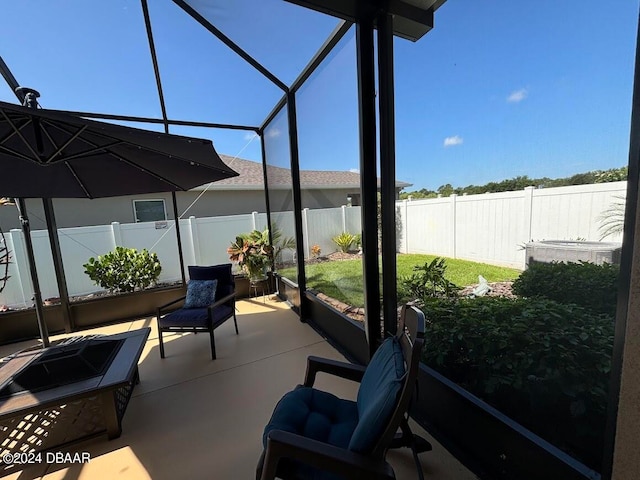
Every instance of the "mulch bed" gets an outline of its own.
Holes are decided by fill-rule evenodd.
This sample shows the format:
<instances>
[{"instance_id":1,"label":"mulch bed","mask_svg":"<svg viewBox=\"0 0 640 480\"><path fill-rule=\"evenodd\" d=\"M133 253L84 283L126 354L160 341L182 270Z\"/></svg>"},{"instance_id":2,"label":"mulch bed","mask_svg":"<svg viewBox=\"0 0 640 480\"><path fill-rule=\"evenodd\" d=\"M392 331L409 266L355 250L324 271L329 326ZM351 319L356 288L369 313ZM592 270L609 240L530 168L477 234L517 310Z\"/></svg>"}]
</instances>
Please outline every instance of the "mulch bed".
<instances>
[{"instance_id":1,"label":"mulch bed","mask_svg":"<svg viewBox=\"0 0 640 480\"><path fill-rule=\"evenodd\" d=\"M337 261L356 260L362 259L362 254L358 252L346 252L348 253L340 252L334 252L327 255L309 258L305 262L306 265L322 263L333 261Z\"/></svg>"},{"instance_id":2,"label":"mulch bed","mask_svg":"<svg viewBox=\"0 0 640 480\"><path fill-rule=\"evenodd\" d=\"M365 316L364 308L352 306L321 293L317 293L317 297L337 310L355 321L364 322ZM489 284L490 290L486 296L496 297L517 298L512 292L512 282L493 282ZM464 288L459 292L459 296L464 297L470 296L472 292L479 284L474 284ZM400 306L398 310L400 311Z\"/></svg>"},{"instance_id":3,"label":"mulch bed","mask_svg":"<svg viewBox=\"0 0 640 480\"><path fill-rule=\"evenodd\" d=\"M121 292L113 292L102 290L93 293L82 295L69 296L69 302L72 303L80 301L103 297L116 296L121 294ZM26 307L13 307L11 308L5 305L0 305L0 312L8 312L12 311L25 310L30 308L34 308L34 304ZM165 282L159 283L148 289L157 288L169 287L179 285L183 282L177 281L175 282ZM60 304L60 298L55 297L43 299L43 306Z\"/></svg>"},{"instance_id":4,"label":"mulch bed","mask_svg":"<svg viewBox=\"0 0 640 480\"><path fill-rule=\"evenodd\" d=\"M489 284L490 290L486 296L498 297L517 298L512 292L512 286L513 282L494 282ZM458 294L462 297L470 296L475 288L479 285L475 284L463 288Z\"/></svg>"}]
</instances>

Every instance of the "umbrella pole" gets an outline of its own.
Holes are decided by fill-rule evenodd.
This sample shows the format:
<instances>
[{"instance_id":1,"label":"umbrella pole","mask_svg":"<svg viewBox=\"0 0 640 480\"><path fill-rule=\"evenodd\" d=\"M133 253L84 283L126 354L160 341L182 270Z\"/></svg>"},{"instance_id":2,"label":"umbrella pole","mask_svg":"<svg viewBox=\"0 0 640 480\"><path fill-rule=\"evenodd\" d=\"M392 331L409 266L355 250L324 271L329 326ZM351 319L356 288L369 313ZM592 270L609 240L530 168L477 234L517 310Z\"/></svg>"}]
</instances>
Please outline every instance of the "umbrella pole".
<instances>
[{"instance_id":1,"label":"umbrella pole","mask_svg":"<svg viewBox=\"0 0 640 480\"><path fill-rule=\"evenodd\" d=\"M179 222L179 217L178 213L176 195L175 191L172 191L172 196L175 226L177 241L178 250L181 273L182 282L183 286L186 285L186 281L184 263L183 252L181 238Z\"/></svg>"},{"instance_id":2,"label":"umbrella pole","mask_svg":"<svg viewBox=\"0 0 640 480\"><path fill-rule=\"evenodd\" d=\"M51 198L42 198L50 245L53 257L53 261L59 293L59 299L61 304L66 333L70 333L73 329L70 312L68 291L62 256L58 235L58 229L53 206L53 202Z\"/></svg>"},{"instance_id":3,"label":"umbrella pole","mask_svg":"<svg viewBox=\"0 0 640 480\"><path fill-rule=\"evenodd\" d=\"M16 203L19 213L22 229L24 235L29 266L31 278L34 290L33 295L40 334L43 343L43 347L47 347L50 345L47 327L44 318L42 303L42 299L37 272L35 259L28 216L24 199L19 198Z\"/></svg>"}]
</instances>

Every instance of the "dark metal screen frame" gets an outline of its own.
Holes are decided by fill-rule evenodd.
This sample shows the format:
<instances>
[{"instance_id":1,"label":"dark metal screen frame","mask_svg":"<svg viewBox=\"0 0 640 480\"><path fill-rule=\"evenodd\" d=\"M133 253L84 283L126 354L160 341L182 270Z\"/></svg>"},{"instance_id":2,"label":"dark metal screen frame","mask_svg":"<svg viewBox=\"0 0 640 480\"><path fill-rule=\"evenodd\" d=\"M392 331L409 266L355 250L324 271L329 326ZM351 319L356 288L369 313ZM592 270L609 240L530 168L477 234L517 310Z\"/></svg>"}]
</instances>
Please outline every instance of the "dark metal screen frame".
<instances>
[{"instance_id":1,"label":"dark metal screen frame","mask_svg":"<svg viewBox=\"0 0 640 480\"><path fill-rule=\"evenodd\" d=\"M289 143L291 151L291 167L294 195L294 212L297 241L299 286L304 300L305 276L302 235L300 178L295 103L295 94L338 43L356 21L357 32L358 70L359 85L364 89L359 98L361 138L361 179L363 191L363 227L365 303L368 318L366 328L370 351L374 352L381 335L378 317L380 306L379 276L377 254L377 214L371 206L376 204L377 180L375 173L375 134L375 99L372 105L370 90L376 79L372 76L373 56L373 29L376 24L379 30L378 45L379 49L380 97L379 111L381 128L381 182L382 198L390 199L382 205L383 281L385 330L391 329L392 306L395 308L395 255L388 255L395 243L395 212L391 210L390 196L395 194L395 166L393 128L393 75L385 75L393 63L393 25L390 15L373 0L365 1L362 7L363 16L347 19L339 24L290 88L203 17L184 0L172 0L178 6L269 80L283 91L283 95L271 112L260 126L188 121L169 119L165 107L160 73L152 35L147 0L141 0L162 113L162 119L87 112L64 112L87 118L114 120L164 125L166 133L172 125L253 131L260 135L267 216L270 226L270 208L263 134L265 129L286 104L289 108ZM640 70L640 49L636 51L628 184L620 283L613 360L611 392L607 415L608 424L604 451L603 480L611 477L620 382L630 283L630 262L636 225L636 217L640 176ZM0 73L13 91L18 83L5 62L0 56ZM422 14L425 25L433 19L433 9ZM407 7L397 1L386 4ZM178 223L174 197L174 214ZM18 99L22 102L21 94L16 92ZM306 310L301 308L301 320Z\"/></svg>"},{"instance_id":2,"label":"dark metal screen frame","mask_svg":"<svg viewBox=\"0 0 640 480\"><path fill-rule=\"evenodd\" d=\"M375 112L376 98L374 48L374 19L372 15L365 19L361 19L356 26L356 39L358 86L360 154L360 178L362 201L361 207L363 260L363 282L365 313L365 330L370 358L375 353L381 337L379 272L378 259L377 194L377 169L376 116Z\"/></svg>"},{"instance_id":3,"label":"dark metal screen frame","mask_svg":"<svg viewBox=\"0 0 640 480\"><path fill-rule=\"evenodd\" d=\"M615 325L609 395L609 400L607 404L606 426L601 476L603 480L611 480L613 472L614 453L623 361L627 324L631 283L633 254L637 225L637 210L639 198L640 168L640 16L639 18L637 34L634 79L631 119L627 187L623 235Z\"/></svg>"}]
</instances>

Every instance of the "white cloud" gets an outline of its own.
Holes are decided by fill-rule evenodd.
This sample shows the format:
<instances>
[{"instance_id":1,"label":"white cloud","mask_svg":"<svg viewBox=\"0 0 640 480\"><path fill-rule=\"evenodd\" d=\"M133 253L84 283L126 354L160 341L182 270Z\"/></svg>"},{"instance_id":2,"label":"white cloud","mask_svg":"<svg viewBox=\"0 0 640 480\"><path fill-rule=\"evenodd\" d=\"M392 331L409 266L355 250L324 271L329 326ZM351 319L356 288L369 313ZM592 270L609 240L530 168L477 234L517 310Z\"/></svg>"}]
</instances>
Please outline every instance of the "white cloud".
<instances>
[{"instance_id":1,"label":"white cloud","mask_svg":"<svg viewBox=\"0 0 640 480\"><path fill-rule=\"evenodd\" d=\"M463 143L463 138L457 135L453 136L444 138L444 147L447 147L459 145Z\"/></svg>"},{"instance_id":2,"label":"white cloud","mask_svg":"<svg viewBox=\"0 0 640 480\"><path fill-rule=\"evenodd\" d=\"M268 129L266 132L266 136L269 138L276 138L280 136L282 132L281 131L280 129L276 128L271 128L273 129Z\"/></svg>"},{"instance_id":3,"label":"white cloud","mask_svg":"<svg viewBox=\"0 0 640 480\"><path fill-rule=\"evenodd\" d=\"M507 97L507 101L513 103L518 103L525 99L528 95L528 90L525 88L524 88L514 91Z\"/></svg>"},{"instance_id":4,"label":"white cloud","mask_svg":"<svg viewBox=\"0 0 640 480\"><path fill-rule=\"evenodd\" d=\"M350 167L349 172L354 173L359 173L359 169L355 168L351 168Z\"/></svg>"},{"instance_id":5,"label":"white cloud","mask_svg":"<svg viewBox=\"0 0 640 480\"><path fill-rule=\"evenodd\" d=\"M258 136L255 132L247 132L244 137L244 138L246 141L250 141L254 139Z\"/></svg>"}]
</instances>

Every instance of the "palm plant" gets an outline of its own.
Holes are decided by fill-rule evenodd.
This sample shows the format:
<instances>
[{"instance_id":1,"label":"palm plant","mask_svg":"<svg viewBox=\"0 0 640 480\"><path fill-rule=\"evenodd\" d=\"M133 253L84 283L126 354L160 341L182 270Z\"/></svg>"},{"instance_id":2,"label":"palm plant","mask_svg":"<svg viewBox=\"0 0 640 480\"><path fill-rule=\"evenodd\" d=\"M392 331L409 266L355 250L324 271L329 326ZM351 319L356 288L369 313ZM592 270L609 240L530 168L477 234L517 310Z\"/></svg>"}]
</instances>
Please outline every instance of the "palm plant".
<instances>
[{"instance_id":1,"label":"palm plant","mask_svg":"<svg viewBox=\"0 0 640 480\"><path fill-rule=\"evenodd\" d=\"M251 279L263 278L266 270L272 261L274 249L269 242L268 229L262 232L255 230L249 233L237 236L234 242L228 247L227 252L231 261L236 262Z\"/></svg>"},{"instance_id":2,"label":"palm plant","mask_svg":"<svg viewBox=\"0 0 640 480\"><path fill-rule=\"evenodd\" d=\"M294 237L284 237L282 232L277 225L274 224L272 231L272 238L274 249L274 259L277 265L281 265L282 263L281 255L284 250L292 249L296 249L296 242ZM266 231L268 235L268 230L266 230Z\"/></svg>"},{"instance_id":3,"label":"palm plant","mask_svg":"<svg viewBox=\"0 0 640 480\"><path fill-rule=\"evenodd\" d=\"M603 240L608 237L620 234L623 232L625 215L625 198L620 196L615 196L616 200L605 210L599 215L597 219L600 223L599 229L600 233L600 240Z\"/></svg>"}]
</instances>

